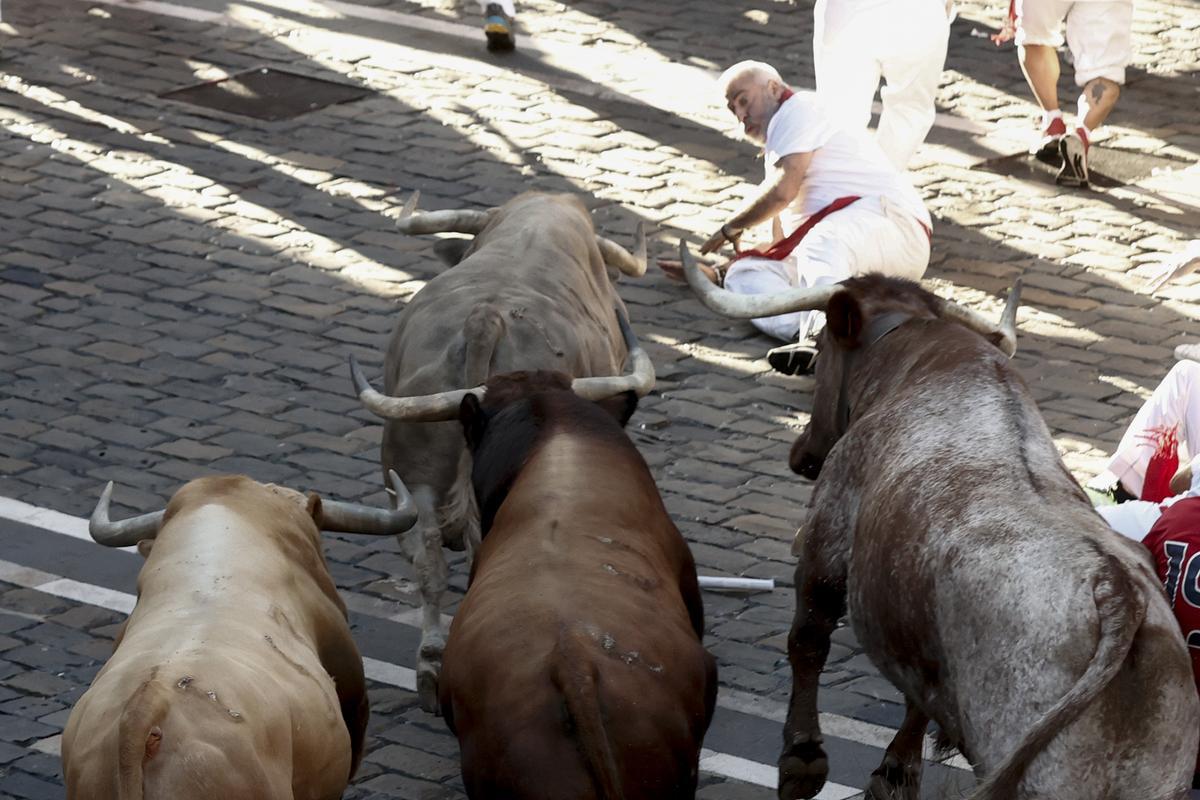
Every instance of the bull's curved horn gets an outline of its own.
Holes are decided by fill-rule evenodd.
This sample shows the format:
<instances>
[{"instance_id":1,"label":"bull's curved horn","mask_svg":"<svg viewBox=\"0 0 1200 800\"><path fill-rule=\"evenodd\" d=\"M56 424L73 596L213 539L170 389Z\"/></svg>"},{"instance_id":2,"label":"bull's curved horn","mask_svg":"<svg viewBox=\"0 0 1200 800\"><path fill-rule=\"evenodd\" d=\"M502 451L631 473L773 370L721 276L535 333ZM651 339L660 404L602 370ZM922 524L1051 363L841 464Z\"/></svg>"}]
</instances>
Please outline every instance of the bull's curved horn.
<instances>
[{"instance_id":1,"label":"bull's curved horn","mask_svg":"<svg viewBox=\"0 0 1200 800\"><path fill-rule=\"evenodd\" d=\"M395 397L382 394L372 387L359 366L355 357L351 353L350 362L351 373L357 395L364 406L373 413L383 418L411 422L423 422L456 420L462 399L468 394L473 394L482 401L485 393L484 387L455 390L428 395L409 397Z\"/></svg>"},{"instance_id":2,"label":"bull's curved horn","mask_svg":"<svg viewBox=\"0 0 1200 800\"><path fill-rule=\"evenodd\" d=\"M89 533L97 543L110 547L121 547L132 546L143 540L155 537L164 515L162 510L115 522L109 519L109 507L114 484L111 480L104 489L91 516L89 524Z\"/></svg>"},{"instance_id":3,"label":"bull's curved horn","mask_svg":"<svg viewBox=\"0 0 1200 800\"><path fill-rule=\"evenodd\" d=\"M685 242L681 239L679 247L680 254L688 284L706 307L727 317L746 319L772 316L804 310L824 310L829 300L841 287L835 284L793 289L778 293L745 295L732 292L719 287L701 273L690 253Z\"/></svg>"},{"instance_id":4,"label":"bull's curved horn","mask_svg":"<svg viewBox=\"0 0 1200 800\"><path fill-rule=\"evenodd\" d=\"M446 232L455 232L476 235L482 231L490 219L490 212L466 209L437 211L413 214L410 205L415 206L412 199L404 207L409 212L406 216L403 209L396 228L402 233L413 235Z\"/></svg>"},{"instance_id":5,"label":"bull's curved horn","mask_svg":"<svg viewBox=\"0 0 1200 800\"><path fill-rule=\"evenodd\" d=\"M653 388L655 381L655 372L652 362L640 345L631 327L623 308L617 307L618 322L628 353L629 373L619 376L578 378L574 379L571 386L573 392L583 398L594 401L601 400L632 390L640 397L644 396Z\"/></svg>"},{"instance_id":6,"label":"bull's curved horn","mask_svg":"<svg viewBox=\"0 0 1200 800\"><path fill-rule=\"evenodd\" d=\"M997 337L996 346L1010 358L1016 353L1016 315L1022 287L1022 278L1018 276L1010 290L1004 311L998 324L992 322L976 312L943 298L938 298L938 309L940 317L953 320L989 339Z\"/></svg>"},{"instance_id":7,"label":"bull's curved horn","mask_svg":"<svg viewBox=\"0 0 1200 800\"><path fill-rule=\"evenodd\" d=\"M639 221L636 230L635 254L631 254L622 247L609 239L597 235L595 238L605 263L620 270L624 274L634 277L640 277L644 275L647 269L647 251L644 221Z\"/></svg>"},{"instance_id":8,"label":"bull's curved horn","mask_svg":"<svg viewBox=\"0 0 1200 800\"><path fill-rule=\"evenodd\" d=\"M415 503L404 484L394 470L389 470L388 474L390 486L388 491L392 499L392 510L336 501L322 501L319 528L328 531L376 535L396 535L408 531L417 521L418 513Z\"/></svg>"}]
</instances>

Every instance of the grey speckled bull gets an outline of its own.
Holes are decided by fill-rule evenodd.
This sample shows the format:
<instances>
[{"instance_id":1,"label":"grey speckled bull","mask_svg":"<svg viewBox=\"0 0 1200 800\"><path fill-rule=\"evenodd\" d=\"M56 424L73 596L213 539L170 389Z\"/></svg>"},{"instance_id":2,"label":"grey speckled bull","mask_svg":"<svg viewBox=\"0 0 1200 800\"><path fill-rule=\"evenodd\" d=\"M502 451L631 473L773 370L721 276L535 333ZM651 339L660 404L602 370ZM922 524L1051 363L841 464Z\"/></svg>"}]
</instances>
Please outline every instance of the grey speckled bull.
<instances>
[{"instance_id":1,"label":"grey speckled bull","mask_svg":"<svg viewBox=\"0 0 1200 800\"><path fill-rule=\"evenodd\" d=\"M793 687L780 764L780 798L812 798L825 782L828 768L818 725L816 683L829 649L829 636L848 605L854 631L871 660L906 695L907 717L870 784L867 798L917 799L923 734L930 718L972 764L981 782L971 798L1062 800L1175 800L1184 796L1196 761L1200 716L1188 655L1146 551L1113 533L1092 508L1061 460L1027 387L995 344L939 313L944 302L909 282L868 276L847 281L827 302L827 327L821 337L812 420L791 451L791 468L817 481L809 518L798 536L797 611L789 642Z\"/></svg>"},{"instance_id":2,"label":"grey speckled bull","mask_svg":"<svg viewBox=\"0 0 1200 800\"><path fill-rule=\"evenodd\" d=\"M472 550L479 539L479 519L469 480L470 462L457 418L461 398L494 374L523 370L556 370L574 378L616 384L592 386L591 399L632 389L643 395L653 385L653 371L644 355L637 387L618 375L630 352L613 309L624 310L613 283L615 270L634 276L645 272L645 242L640 230L637 257L596 234L587 210L579 199L570 195L525 193L498 208L484 211L436 211L404 218L399 227L407 233L461 232L475 235L473 240L442 240L437 249L454 266L431 280L407 303L398 320L384 358L384 396L370 388L362 374L356 372L356 390L366 406L386 419L381 450L382 470L394 469L410 488L419 510L419 524L401 539L407 556L413 561L422 602L422 635L417 664L418 693L423 709L438 713L437 681L445 639L439 610L448 579L442 546Z\"/></svg>"}]
</instances>

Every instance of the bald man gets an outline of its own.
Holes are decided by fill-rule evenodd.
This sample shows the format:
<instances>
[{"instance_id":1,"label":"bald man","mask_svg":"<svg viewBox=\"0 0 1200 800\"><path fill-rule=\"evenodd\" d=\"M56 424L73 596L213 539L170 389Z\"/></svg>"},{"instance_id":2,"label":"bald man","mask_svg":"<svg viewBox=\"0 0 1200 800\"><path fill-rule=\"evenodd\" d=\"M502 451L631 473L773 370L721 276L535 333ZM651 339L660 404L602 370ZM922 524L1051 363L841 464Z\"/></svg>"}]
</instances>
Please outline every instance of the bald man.
<instances>
[{"instance_id":1,"label":"bald man","mask_svg":"<svg viewBox=\"0 0 1200 800\"><path fill-rule=\"evenodd\" d=\"M736 247L743 230L770 221L772 246L738 255L723 270L710 270L711 276L731 291L744 294L774 293L794 287L836 283L861 273L876 272L916 280L923 275L930 257L930 217L918 193L886 156L865 127L842 128L812 92L793 91L770 64L746 60L727 69L718 82L729 108L741 124L746 138L763 145L766 177L755 196L713 233L700 250L709 254L727 243ZM810 340L824 323L823 313L806 311L751 320L760 331L792 344L770 350L766 357L773 368L786 374L810 373L816 352ZM678 272L676 261L658 262L669 275Z\"/></svg>"}]
</instances>

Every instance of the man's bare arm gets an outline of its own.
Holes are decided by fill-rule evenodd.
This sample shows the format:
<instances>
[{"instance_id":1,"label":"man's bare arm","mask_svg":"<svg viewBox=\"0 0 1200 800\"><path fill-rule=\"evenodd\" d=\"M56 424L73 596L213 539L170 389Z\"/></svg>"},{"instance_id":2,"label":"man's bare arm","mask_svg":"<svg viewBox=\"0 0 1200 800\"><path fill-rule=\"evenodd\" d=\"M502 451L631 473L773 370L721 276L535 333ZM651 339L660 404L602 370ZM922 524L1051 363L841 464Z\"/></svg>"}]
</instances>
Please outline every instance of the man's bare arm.
<instances>
[{"instance_id":1,"label":"man's bare arm","mask_svg":"<svg viewBox=\"0 0 1200 800\"><path fill-rule=\"evenodd\" d=\"M780 160L778 174L775 180L767 186L740 211L731 218L701 246L700 253L708 253L714 251L725 241L735 242L742 230L770 219L786 208L799 194L813 154L808 152L788 155Z\"/></svg>"}]
</instances>

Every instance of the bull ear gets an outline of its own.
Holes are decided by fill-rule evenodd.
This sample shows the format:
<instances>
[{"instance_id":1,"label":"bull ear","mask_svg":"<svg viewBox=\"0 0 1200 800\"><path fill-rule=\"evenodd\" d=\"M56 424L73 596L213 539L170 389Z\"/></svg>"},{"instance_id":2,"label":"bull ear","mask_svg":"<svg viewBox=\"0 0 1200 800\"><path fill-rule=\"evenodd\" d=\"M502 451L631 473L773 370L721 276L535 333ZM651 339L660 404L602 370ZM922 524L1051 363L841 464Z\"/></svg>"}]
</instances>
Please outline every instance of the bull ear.
<instances>
[{"instance_id":1,"label":"bull ear","mask_svg":"<svg viewBox=\"0 0 1200 800\"><path fill-rule=\"evenodd\" d=\"M434 244L433 251L447 267L453 267L463 260L465 254L475 240L466 238L449 238L439 240Z\"/></svg>"},{"instance_id":2,"label":"bull ear","mask_svg":"<svg viewBox=\"0 0 1200 800\"><path fill-rule=\"evenodd\" d=\"M859 346L863 323L863 314L862 309L856 297L848 291L839 291L830 298L826 312L826 326L837 342L845 348L851 349Z\"/></svg>"},{"instance_id":3,"label":"bull ear","mask_svg":"<svg viewBox=\"0 0 1200 800\"><path fill-rule=\"evenodd\" d=\"M595 403L602 408L617 420L623 428L626 425L637 407L638 399L636 392L630 390Z\"/></svg>"},{"instance_id":4,"label":"bull ear","mask_svg":"<svg viewBox=\"0 0 1200 800\"><path fill-rule=\"evenodd\" d=\"M462 399L459 410L459 417L469 449L473 452L478 449L487 426L487 419L477 397L471 393L467 393Z\"/></svg>"}]
</instances>

